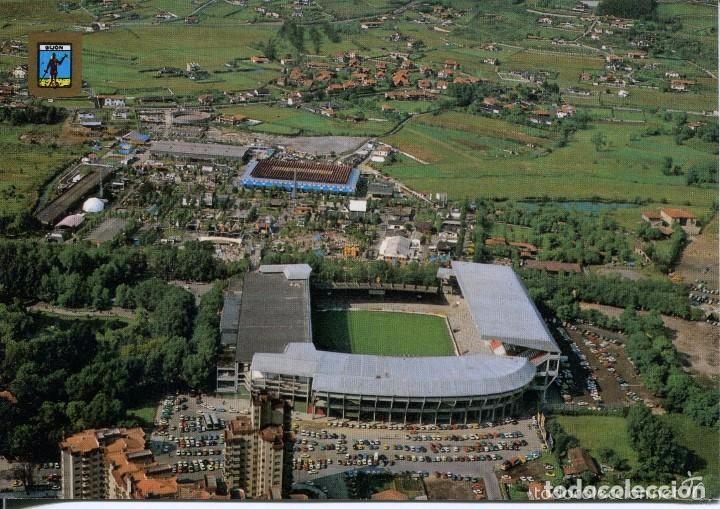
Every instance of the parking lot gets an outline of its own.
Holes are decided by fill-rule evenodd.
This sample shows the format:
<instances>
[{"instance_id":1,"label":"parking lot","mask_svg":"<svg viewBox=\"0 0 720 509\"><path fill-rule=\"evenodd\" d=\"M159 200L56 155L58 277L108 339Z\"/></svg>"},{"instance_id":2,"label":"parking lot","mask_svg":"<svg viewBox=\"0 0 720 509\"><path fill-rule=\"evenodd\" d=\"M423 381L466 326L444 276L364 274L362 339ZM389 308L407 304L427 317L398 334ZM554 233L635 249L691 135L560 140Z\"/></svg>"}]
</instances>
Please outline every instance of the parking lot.
<instances>
[{"instance_id":1,"label":"parking lot","mask_svg":"<svg viewBox=\"0 0 720 509\"><path fill-rule=\"evenodd\" d=\"M622 334L605 330L591 324L575 323L567 323L564 330L571 340L568 344L571 350L569 357L571 365L561 371L557 382L561 389L561 393L566 402L580 406L593 407L629 405L640 402L652 407L657 406L657 401L644 386L639 376L624 350L624 338Z\"/></svg>"},{"instance_id":2,"label":"parking lot","mask_svg":"<svg viewBox=\"0 0 720 509\"><path fill-rule=\"evenodd\" d=\"M487 424L456 425L453 430L448 426L415 426L362 424L323 419L293 419L294 443L293 465L295 482L302 482L319 477L371 466L380 466L391 472L416 472L426 478L432 477L466 481L476 483L493 475L504 461L516 458L526 461L540 455L544 447L541 439L531 419L527 418L491 426Z\"/></svg>"},{"instance_id":3,"label":"parking lot","mask_svg":"<svg viewBox=\"0 0 720 509\"><path fill-rule=\"evenodd\" d=\"M180 395L167 397L158 407L156 421L159 425L150 437L149 444L158 462L162 464L169 464L178 477L196 480L202 478L207 474L217 473L224 476L224 441L223 432L226 422L241 414L247 413L250 400L230 397L217 397L190 395Z\"/></svg>"}]
</instances>

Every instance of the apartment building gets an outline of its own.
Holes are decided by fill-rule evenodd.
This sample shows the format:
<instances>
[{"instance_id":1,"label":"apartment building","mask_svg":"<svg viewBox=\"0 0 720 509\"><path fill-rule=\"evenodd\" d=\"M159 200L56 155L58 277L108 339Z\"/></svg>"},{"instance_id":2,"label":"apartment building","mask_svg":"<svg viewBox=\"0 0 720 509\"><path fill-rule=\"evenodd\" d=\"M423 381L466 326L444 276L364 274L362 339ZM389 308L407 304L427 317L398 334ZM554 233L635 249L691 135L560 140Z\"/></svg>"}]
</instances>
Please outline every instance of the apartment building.
<instances>
[{"instance_id":1,"label":"apartment building","mask_svg":"<svg viewBox=\"0 0 720 509\"><path fill-rule=\"evenodd\" d=\"M118 499L175 498L178 491L177 480L168 465L160 465L156 463L152 452L145 447L145 432L140 428L116 428L112 429L92 429L81 431L61 441L62 499Z\"/></svg>"},{"instance_id":2,"label":"apartment building","mask_svg":"<svg viewBox=\"0 0 720 509\"><path fill-rule=\"evenodd\" d=\"M261 499L278 499L282 490L284 461L284 448L283 433L290 415L287 403L279 399L274 399L265 394L253 396L249 415L243 415L229 422L225 434L225 447L226 475L232 487L242 489L248 498Z\"/></svg>"}]
</instances>

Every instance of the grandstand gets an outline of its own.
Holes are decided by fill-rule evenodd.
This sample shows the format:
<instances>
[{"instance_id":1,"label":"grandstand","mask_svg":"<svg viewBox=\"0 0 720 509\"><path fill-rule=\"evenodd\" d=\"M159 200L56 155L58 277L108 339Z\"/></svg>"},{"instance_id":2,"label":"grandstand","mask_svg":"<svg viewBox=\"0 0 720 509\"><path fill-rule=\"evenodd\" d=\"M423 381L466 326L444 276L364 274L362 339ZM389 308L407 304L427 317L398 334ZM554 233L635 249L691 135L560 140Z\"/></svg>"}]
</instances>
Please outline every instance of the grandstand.
<instances>
[{"instance_id":1,"label":"grandstand","mask_svg":"<svg viewBox=\"0 0 720 509\"><path fill-rule=\"evenodd\" d=\"M246 187L277 187L289 190L329 192L349 194L355 191L359 177L359 170L348 165L335 163L298 160L271 159L253 160L246 167L240 180L242 185Z\"/></svg>"},{"instance_id":2,"label":"grandstand","mask_svg":"<svg viewBox=\"0 0 720 509\"><path fill-rule=\"evenodd\" d=\"M539 390L542 396L558 374L560 350L517 274L509 267L453 261L451 267L437 273L459 319L467 314L464 342L473 344L458 356L428 357L401 357L320 351L312 343L309 289L310 267L306 265L261 266L259 272L247 274L242 293L235 359L235 388L243 386L251 392L264 391L295 401L307 403L308 411L320 415L349 419L400 422L449 423L494 420L514 415L526 390Z\"/></svg>"}]
</instances>

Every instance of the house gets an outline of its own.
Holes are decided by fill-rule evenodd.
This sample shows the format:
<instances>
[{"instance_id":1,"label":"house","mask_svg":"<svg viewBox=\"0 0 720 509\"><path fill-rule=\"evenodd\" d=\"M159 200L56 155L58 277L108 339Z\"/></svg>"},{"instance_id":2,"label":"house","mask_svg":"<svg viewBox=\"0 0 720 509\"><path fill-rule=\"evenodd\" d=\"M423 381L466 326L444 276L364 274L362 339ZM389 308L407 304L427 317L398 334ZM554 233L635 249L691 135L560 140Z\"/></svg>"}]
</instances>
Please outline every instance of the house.
<instances>
[{"instance_id":1,"label":"house","mask_svg":"<svg viewBox=\"0 0 720 509\"><path fill-rule=\"evenodd\" d=\"M480 82L480 78L478 78L474 76L458 76L454 78L453 83L460 84L474 84Z\"/></svg>"},{"instance_id":2,"label":"house","mask_svg":"<svg viewBox=\"0 0 720 509\"><path fill-rule=\"evenodd\" d=\"M293 106L301 103L302 102L303 94L300 92L295 92L290 93L290 94L287 98L287 105L289 106Z\"/></svg>"},{"instance_id":3,"label":"house","mask_svg":"<svg viewBox=\"0 0 720 509\"><path fill-rule=\"evenodd\" d=\"M661 208L659 212L663 222L667 225L671 227L676 224L680 225L687 234L698 234L700 231L696 216L692 212L685 209L671 208Z\"/></svg>"},{"instance_id":4,"label":"house","mask_svg":"<svg viewBox=\"0 0 720 509\"><path fill-rule=\"evenodd\" d=\"M358 258L360 255L360 247L356 244L351 244L343 246L343 257L348 258Z\"/></svg>"},{"instance_id":5,"label":"house","mask_svg":"<svg viewBox=\"0 0 720 509\"><path fill-rule=\"evenodd\" d=\"M320 114L323 116L330 117L334 117L336 114L336 109L333 105L329 104L326 104L320 108ZM340 84L340 88L341 90L341 86Z\"/></svg>"},{"instance_id":6,"label":"house","mask_svg":"<svg viewBox=\"0 0 720 509\"><path fill-rule=\"evenodd\" d=\"M457 61L453 59L446 59L444 63L444 67L446 68L450 68L454 70L456 70L460 67Z\"/></svg>"},{"instance_id":7,"label":"house","mask_svg":"<svg viewBox=\"0 0 720 509\"><path fill-rule=\"evenodd\" d=\"M405 87L410 86L410 82L408 78L407 71L399 70L394 73L392 77L392 81L395 87Z\"/></svg>"},{"instance_id":8,"label":"house","mask_svg":"<svg viewBox=\"0 0 720 509\"><path fill-rule=\"evenodd\" d=\"M579 476L586 472L590 472L595 475L599 475L599 470L594 460L590 455L587 450L581 447L572 447L566 453L571 465L563 467L564 474L567 476Z\"/></svg>"},{"instance_id":9,"label":"house","mask_svg":"<svg viewBox=\"0 0 720 509\"><path fill-rule=\"evenodd\" d=\"M417 82L417 88L427 90L432 88L432 82L426 79L422 79Z\"/></svg>"},{"instance_id":10,"label":"house","mask_svg":"<svg viewBox=\"0 0 720 509\"><path fill-rule=\"evenodd\" d=\"M549 110L539 109L535 109L537 110L533 110L531 116L528 117L529 121L535 124L551 125L552 122Z\"/></svg>"},{"instance_id":11,"label":"house","mask_svg":"<svg viewBox=\"0 0 720 509\"><path fill-rule=\"evenodd\" d=\"M120 107L125 107L125 101L124 97L117 95L97 95L96 100L99 107L111 107L115 108Z\"/></svg>"},{"instance_id":12,"label":"house","mask_svg":"<svg viewBox=\"0 0 720 509\"><path fill-rule=\"evenodd\" d=\"M562 104L556 111L556 118L566 118L571 116L575 114L576 110L574 106L567 104Z\"/></svg>"},{"instance_id":13,"label":"house","mask_svg":"<svg viewBox=\"0 0 720 509\"><path fill-rule=\"evenodd\" d=\"M315 79L322 82L326 82L331 80L334 76L334 73L330 71L326 70L322 70L315 75Z\"/></svg>"},{"instance_id":14,"label":"house","mask_svg":"<svg viewBox=\"0 0 720 509\"><path fill-rule=\"evenodd\" d=\"M252 63L259 64L269 63L269 58L266 57L261 55L253 55L250 59Z\"/></svg>"},{"instance_id":15,"label":"house","mask_svg":"<svg viewBox=\"0 0 720 509\"><path fill-rule=\"evenodd\" d=\"M373 198L393 197L395 187L393 183L375 181L368 184L367 191L367 196Z\"/></svg>"},{"instance_id":16,"label":"house","mask_svg":"<svg viewBox=\"0 0 720 509\"><path fill-rule=\"evenodd\" d=\"M500 114L501 110L503 106L498 100L492 97L485 97L482 102L479 106L482 110L488 113L496 114Z\"/></svg>"},{"instance_id":17,"label":"house","mask_svg":"<svg viewBox=\"0 0 720 509\"><path fill-rule=\"evenodd\" d=\"M645 51L631 51L627 53L627 56L632 59L643 59L647 58L647 52Z\"/></svg>"},{"instance_id":18,"label":"house","mask_svg":"<svg viewBox=\"0 0 720 509\"><path fill-rule=\"evenodd\" d=\"M297 67L295 67L290 71L289 75L289 79L293 81L298 81L302 79L303 77L303 73L301 69Z\"/></svg>"},{"instance_id":19,"label":"house","mask_svg":"<svg viewBox=\"0 0 720 509\"><path fill-rule=\"evenodd\" d=\"M396 111L396 108L393 106L387 103L383 103L381 106L381 110L384 112L387 111Z\"/></svg>"},{"instance_id":20,"label":"house","mask_svg":"<svg viewBox=\"0 0 720 509\"><path fill-rule=\"evenodd\" d=\"M674 79L670 81L670 89L677 91L687 91L691 86L695 84L695 82L691 80L681 79Z\"/></svg>"},{"instance_id":21,"label":"house","mask_svg":"<svg viewBox=\"0 0 720 509\"><path fill-rule=\"evenodd\" d=\"M241 114L227 114L225 115L219 115L216 119L219 123L229 125L238 125L244 123L249 119L247 117Z\"/></svg>"},{"instance_id":22,"label":"house","mask_svg":"<svg viewBox=\"0 0 720 509\"><path fill-rule=\"evenodd\" d=\"M400 236L385 237L380 245L378 259L388 261L396 261L402 263L411 259L413 255L411 248L411 243L410 239Z\"/></svg>"},{"instance_id":23,"label":"house","mask_svg":"<svg viewBox=\"0 0 720 509\"><path fill-rule=\"evenodd\" d=\"M359 199L352 199L349 203L348 208L349 214L350 212L351 217L360 217L364 215L367 211L367 200Z\"/></svg>"},{"instance_id":24,"label":"house","mask_svg":"<svg viewBox=\"0 0 720 509\"><path fill-rule=\"evenodd\" d=\"M658 210L651 210L647 211L643 211L641 215L642 220L648 222L652 228L657 228L663 225L663 219Z\"/></svg>"},{"instance_id":25,"label":"house","mask_svg":"<svg viewBox=\"0 0 720 509\"><path fill-rule=\"evenodd\" d=\"M13 78L18 79L26 79L27 75L27 66L23 65L19 66L18 66L13 69L12 74Z\"/></svg>"},{"instance_id":26,"label":"house","mask_svg":"<svg viewBox=\"0 0 720 509\"><path fill-rule=\"evenodd\" d=\"M264 88L254 89L253 93L255 97L267 97L270 95L270 91L268 89Z\"/></svg>"}]
</instances>

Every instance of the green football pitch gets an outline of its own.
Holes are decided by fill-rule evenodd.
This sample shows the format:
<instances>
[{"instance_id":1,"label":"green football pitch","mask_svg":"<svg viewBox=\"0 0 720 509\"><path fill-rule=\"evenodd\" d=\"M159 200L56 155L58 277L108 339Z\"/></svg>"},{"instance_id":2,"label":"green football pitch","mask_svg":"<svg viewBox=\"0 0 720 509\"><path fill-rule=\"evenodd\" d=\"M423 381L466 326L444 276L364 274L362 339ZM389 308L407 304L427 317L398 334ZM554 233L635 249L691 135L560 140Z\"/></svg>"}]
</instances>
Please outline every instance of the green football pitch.
<instances>
[{"instance_id":1,"label":"green football pitch","mask_svg":"<svg viewBox=\"0 0 720 509\"><path fill-rule=\"evenodd\" d=\"M312 313L314 343L319 349L347 353L396 356L454 356L453 344L448 331L445 318L424 314L356 310L358 311L325 311Z\"/></svg>"}]
</instances>

